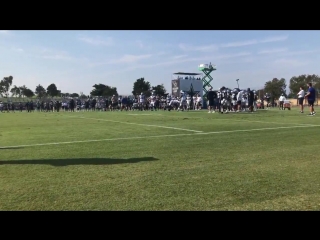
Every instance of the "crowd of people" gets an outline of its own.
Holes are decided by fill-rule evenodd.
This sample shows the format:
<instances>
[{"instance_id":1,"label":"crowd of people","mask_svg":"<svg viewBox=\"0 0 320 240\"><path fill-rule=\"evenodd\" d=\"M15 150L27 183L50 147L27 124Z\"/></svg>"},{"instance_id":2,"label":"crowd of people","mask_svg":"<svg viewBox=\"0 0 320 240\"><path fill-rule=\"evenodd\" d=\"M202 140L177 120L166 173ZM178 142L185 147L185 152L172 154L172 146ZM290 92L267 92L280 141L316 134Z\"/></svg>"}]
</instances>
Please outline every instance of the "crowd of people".
<instances>
[{"instance_id":1,"label":"crowd of people","mask_svg":"<svg viewBox=\"0 0 320 240\"><path fill-rule=\"evenodd\" d=\"M236 112L240 112L244 111L253 112L261 108L266 110L277 103L271 103L271 95L267 92L263 98L259 99L256 91L249 88L240 90L239 88L230 89L223 86L218 91L214 91L210 88L204 99L199 94L191 95L184 91L181 91L179 96L175 96L168 94L161 96L152 91L150 96L146 97L144 93L141 93L135 97L121 96L114 95L110 98L94 97L89 97L85 99L75 98L68 98L60 100L47 99L15 103L11 102L4 103L0 101L0 112L6 112L25 111L30 112L37 111L41 112L78 111L130 111L138 110L142 111L153 110L169 110L167 111L175 110L180 111L199 110L203 108L203 101L205 99L209 113L219 112L221 113ZM315 89L312 87L312 83L308 83L308 92L305 92L303 86L300 87L300 91L297 95L300 107L300 112L304 114L304 101L307 100L310 110L310 116L314 116ZM278 100L279 109L285 110L285 103L286 99L283 93ZM266 101L266 107L264 103Z\"/></svg>"}]
</instances>

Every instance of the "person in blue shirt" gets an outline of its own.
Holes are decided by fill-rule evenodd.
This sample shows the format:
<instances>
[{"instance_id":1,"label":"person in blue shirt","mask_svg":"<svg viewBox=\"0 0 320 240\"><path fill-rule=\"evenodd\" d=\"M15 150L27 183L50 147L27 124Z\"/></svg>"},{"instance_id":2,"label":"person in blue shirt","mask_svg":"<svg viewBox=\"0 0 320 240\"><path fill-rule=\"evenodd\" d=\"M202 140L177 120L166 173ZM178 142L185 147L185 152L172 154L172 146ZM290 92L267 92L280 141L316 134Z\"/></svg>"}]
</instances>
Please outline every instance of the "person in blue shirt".
<instances>
[{"instance_id":1,"label":"person in blue shirt","mask_svg":"<svg viewBox=\"0 0 320 240\"><path fill-rule=\"evenodd\" d=\"M126 110L128 110L127 105L128 107L128 100L127 96L124 96L121 100L121 111L124 110L128 111Z\"/></svg>"},{"instance_id":2,"label":"person in blue shirt","mask_svg":"<svg viewBox=\"0 0 320 240\"><path fill-rule=\"evenodd\" d=\"M308 83L308 88L309 86L307 94L304 96L307 98L309 106L310 106L310 112L309 116L314 116L315 114L314 108L315 96L315 90L312 86L312 83Z\"/></svg>"}]
</instances>

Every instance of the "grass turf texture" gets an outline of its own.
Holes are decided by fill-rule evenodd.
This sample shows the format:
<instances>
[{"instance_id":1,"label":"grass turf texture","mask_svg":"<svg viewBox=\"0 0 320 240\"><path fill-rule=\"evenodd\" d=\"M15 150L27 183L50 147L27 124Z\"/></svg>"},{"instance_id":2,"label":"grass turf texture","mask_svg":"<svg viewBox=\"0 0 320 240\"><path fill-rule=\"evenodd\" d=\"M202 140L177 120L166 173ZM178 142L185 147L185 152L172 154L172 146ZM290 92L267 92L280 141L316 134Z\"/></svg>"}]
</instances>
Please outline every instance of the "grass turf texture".
<instances>
[{"instance_id":1,"label":"grass turf texture","mask_svg":"<svg viewBox=\"0 0 320 240\"><path fill-rule=\"evenodd\" d=\"M319 140L318 136L320 125L318 116L310 117L299 113L296 107L290 111L270 110L261 110L253 114L209 114L205 111L183 112L135 112L33 113L1 113L0 152L0 210L7 210L320 210L320 185ZM162 128L157 126L164 126L172 128Z\"/></svg>"}]
</instances>

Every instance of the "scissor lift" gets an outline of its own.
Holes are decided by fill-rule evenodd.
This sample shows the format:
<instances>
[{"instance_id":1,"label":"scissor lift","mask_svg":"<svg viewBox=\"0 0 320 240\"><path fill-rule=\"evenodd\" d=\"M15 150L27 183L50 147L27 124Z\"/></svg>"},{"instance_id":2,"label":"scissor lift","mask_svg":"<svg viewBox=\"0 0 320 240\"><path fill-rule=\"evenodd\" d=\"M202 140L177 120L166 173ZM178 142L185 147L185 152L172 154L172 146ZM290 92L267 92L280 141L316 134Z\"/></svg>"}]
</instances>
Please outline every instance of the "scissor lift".
<instances>
[{"instance_id":1,"label":"scissor lift","mask_svg":"<svg viewBox=\"0 0 320 240\"><path fill-rule=\"evenodd\" d=\"M203 92L204 92L203 96L205 97L208 91L207 87L208 88L210 88L212 87L210 83L211 83L213 79L210 74L214 71L216 70L216 66L211 64L200 64L198 67L198 69L204 73L204 77L202 78L203 84Z\"/></svg>"}]
</instances>

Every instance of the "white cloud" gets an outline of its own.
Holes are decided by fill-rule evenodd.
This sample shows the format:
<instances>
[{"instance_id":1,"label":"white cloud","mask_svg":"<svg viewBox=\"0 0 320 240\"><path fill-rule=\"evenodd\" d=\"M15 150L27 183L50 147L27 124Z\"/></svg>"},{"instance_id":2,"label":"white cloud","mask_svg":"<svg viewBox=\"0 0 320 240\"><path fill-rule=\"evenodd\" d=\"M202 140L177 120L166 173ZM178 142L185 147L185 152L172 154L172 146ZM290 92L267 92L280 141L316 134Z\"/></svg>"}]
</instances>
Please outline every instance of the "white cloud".
<instances>
[{"instance_id":1,"label":"white cloud","mask_svg":"<svg viewBox=\"0 0 320 240\"><path fill-rule=\"evenodd\" d=\"M125 63L129 63L131 64L139 62L141 60L151 58L152 56L151 54L148 54L144 55L125 55L120 58L112 60L109 60L102 62L91 63L87 66L92 67L94 67L99 66L111 64Z\"/></svg>"},{"instance_id":2,"label":"white cloud","mask_svg":"<svg viewBox=\"0 0 320 240\"><path fill-rule=\"evenodd\" d=\"M286 56L291 56L300 55L311 54L315 54L320 52L320 49L314 49L316 50L301 51L297 51L287 52L282 55Z\"/></svg>"},{"instance_id":3,"label":"white cloud","mask_svg":"<svg viewBox=\"0 0 320 240\"><path fill-rule=\"evenodd\" d=\"M174 59L178 59L187 57L189 55L180 55L172 57Z\"/></svg>"},{"instance_id":4,"label":"white cloud","mask_svg":"<svg viewBox=\"0 0 320 240\"><path fill-rule=\"evenodd\" d=\"M99 46L112 46L114 43L113 39L111 37L104 39L102 39L98 37L94 38L86 37L80 37L78 38L79 40L92 45Z\"/></svg>"},{"instance_id":5,"label":"white cloud","mask_svg":"<svg viewBox=\"0 0 320 240\"><path fill-rule=\"evenodd\" d=\"M253 55L249 52L241 52L239 53L233 54L221 55L214 58L215 59L227 59L239 57Z\"/></svg>"},{"instance_id":6,"label":"white cloud","mask_svg":"<svg viewBox=\"0 0 320 240\"><path fill-rule=\"evenodd\" d=\"M222 47L237 47L253 45L261 43L266 43L275 42L284 41L288 39L288 36L276 36L272 37L268 37L264 39L260 40L251 40L240 42L233 42L225 44L219 45Z\"/></svg>"},{"instance_id":7,"label":"white cloud","mask_svg":"<svg viewBox=\"0 0 320 240\"><path fill-rule=\"evenodd\" d=\"M45 48L39 51L39 53L40 57L45 59L62 60L70 60L74 59L65 51L62 51L50 49Z\"/></svg>"},{"instance_id":8,"label":"white cloud","mask_svg":"<svg viewBox=\"0 0 320 240\"><path fill-rule=\"evenodd\" d=\"M259 51L258 54L270 54L282 52L285 52L289 49L285 48L279 48L277 49L272 49Z\"/></svg>"},{"instance_id":9,"label":"white cloud","mask_svg":"<svg viewBox=\"0 0 320 240\"><path fill-rule=\"evenodd\" d=\"M202 63L206 61L210 61L212 62L218 60L235 58L245 56L249 56L252 54L248 52L241 52L239 53L231 54L212 56L206 56L193 58L181 57L183 55L179 56L176 56L179 58L173 58L172 60L161 62L156 63L152 64L141 64L133 66L131 66L127 69L126 70L128 71L138 69L148 68L160 66L169 65L179 64L189 62L198 62L198 64Z\"/></svg>"},{"instance_id":10,"label":"white cloud","mask_svg":"<svg viewBox=\"0 0 320 240\"><path fill-rule=\"evenodd\" d=\"M42 58L42 59L51 60L58 60L80 62L78 63L83 62L85 63L89 60L86 58L82 58L84 57L78 58L71 55L66 51L63 51L55 49L46 48L42 48L36 47L38 48L31 48L26 50L25 53L31 57Z\"/></svg>"},{"instance_id":11,"label":"white cloud","mask_svg":"<svg viewBox=\"0 0 320 240\"><path fill-rule=\"evenodd\" d=\"M248 40L250 41L234 42L223 44L219 45L224 48L234 47L238 47L252 45L256 44L259 42L256 40Z\"/></svg>"},{"instance_id":12,"label":"white cloud","mask_svg":"<svg viewBox=\"0 0 320 240\"><path fill-rule=\"evenodd\" d=\"M220 44L214 44L198 46L194 46L181 43L178 45L181 50L186 51L203 51L201 52L215 51L219 49L220 48L227 48L240 47L254 45L264 43L266 43L284 41L288 39L288 36L273 36L275 37L270 37L260 40L253 39L251 40L242 41L236 42L232 42Z\"/></svg>"},{"instance_id":13,"label":"white cloud","mask_svg":"<svg viewBox=\"0 0 320 240\"><path fill-rule=\"evenodd\" d=\"M184 51L198 51L205 52L218 50L219 47L218 46L214 44L208 45L198 46L194 46L181 43L180 45L179 43L179 48Z\"/></svg>"},{"instance_id":14,"label":"white cloud","mask_svg":"<svg viewBox=\"0 0 320 240\"><path fill-rule=\"evenodd\" d=\"M144 59L150 58L152 55L150 54L146 54L148 55L125 55L119 59L114 61L116 63L133 63L141 60Z\"/></svg>"},{"instance_id":15,"label":"white cloud","mask_svg":"<svg viewBox=\"0 0 320 240\"><path fill-rule=\"evenodd\" d=\"M259 43L266 43L275 42L284 41L288 39L288 36L276 36L272 37L269 37L259 41L261 42Z\"/></svg>"}]
</instances>

